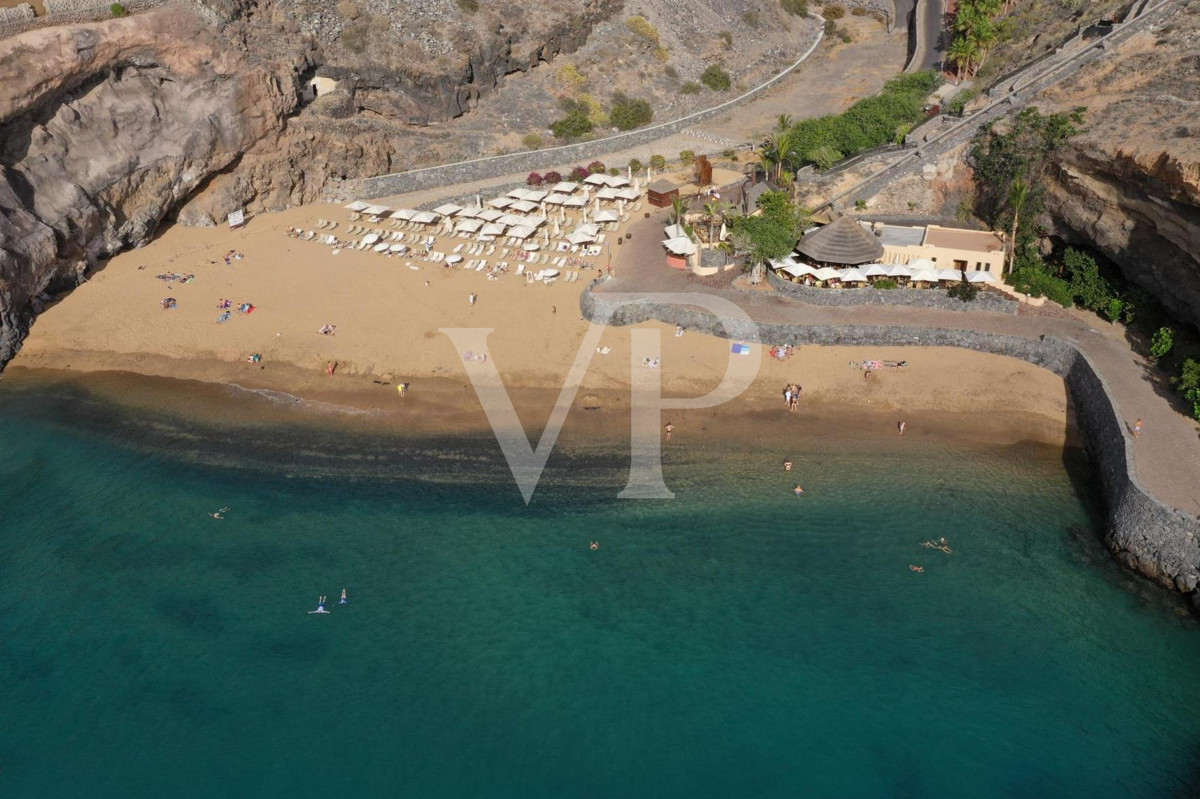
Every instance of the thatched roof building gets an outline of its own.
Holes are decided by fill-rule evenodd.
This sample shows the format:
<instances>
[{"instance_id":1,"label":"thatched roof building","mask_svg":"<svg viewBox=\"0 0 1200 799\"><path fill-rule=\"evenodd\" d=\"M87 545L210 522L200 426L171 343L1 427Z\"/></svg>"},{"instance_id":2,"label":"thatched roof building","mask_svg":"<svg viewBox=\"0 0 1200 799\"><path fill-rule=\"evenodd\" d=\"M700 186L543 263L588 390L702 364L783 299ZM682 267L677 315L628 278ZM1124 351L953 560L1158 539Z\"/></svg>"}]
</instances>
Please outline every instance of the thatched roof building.
<instances>
[{"instance_id":1,"label":"thatched roof building","mask_svg":"<svg viewBox=\"0 0 1200 799\"><path fill-rule=\"evenodd\" d=\"M804 236L796 247L797 251L816 262L828 264L849 265L857 265L876 262L883 256L884 248L879 240L851 217L842 217Z\"/></svg>"}]
</instances>

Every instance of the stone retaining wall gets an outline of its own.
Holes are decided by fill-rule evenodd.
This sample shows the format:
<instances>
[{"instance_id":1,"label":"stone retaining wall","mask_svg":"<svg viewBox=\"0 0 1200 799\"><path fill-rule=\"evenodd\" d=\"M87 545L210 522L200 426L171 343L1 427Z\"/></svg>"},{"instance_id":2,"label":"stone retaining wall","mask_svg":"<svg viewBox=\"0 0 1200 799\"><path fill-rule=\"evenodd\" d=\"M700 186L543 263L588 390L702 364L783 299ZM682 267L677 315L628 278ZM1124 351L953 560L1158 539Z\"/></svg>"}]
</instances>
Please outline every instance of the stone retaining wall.
<instances>
[{"instance_id":1,"label":"stone retaining wall","mask_svg":"<svg viewBox=\"0 0 1200 799\"><path fill-rule=\"evenodd\" d=\"M949 296L945 289L895 289L889 290L869 288L837 289L810 287L788 281L768 270L767 277L768 283L781 294L808 304L825 306L888 305L905 306L957 311L982 311L1017 314L1018 302L997 292L981 290L974 301L965 302Z\"/></svg>"},{"instance_id":2,"label":"stone retaining wall","mask_svg":"<svg viewBox=\"0 0 1200 799\"><path fill-rule=\"evenodd\" d=\"M1200 519L1163 504L1142 487L1133 472L1132 443L1104 381L1090 360L1069 340L1048 336L1037 338L992 334L969 330L901 326L762 324L732 322L727 329L717 317L698 309L643 302L618 304L593 291L595 282L580 295L582 315L617 327L652 320L726 338L767 344L784 342L796 345L861 346L949 346L1017 358L1052 371L1064 379L1081 429L1087 437L1090 454L1098 472L1109 512L1106 541L1119 560L1162 585L1183 592L1194 592L1200 579Z\"/></svg>"},{"instance_id":3,"label":"stone retaining wall","mask_svg":"<svg viewBox=\"0 0 1200 799\"><path fill-rule=\"evenodd\" d=\"M78 24L104 21L113 18L111 7L114 0L45 0L46 16L34 17L32 7L22 3L17 9L29 8L28 15L23 11L7 15L0 13L0 39L40 28L69 24ZM121 0L121 4L129 14L143 12L162 5L168 0Z\"/></svg>"},{"instance_id":4,"label":"stone retaining wall","mask_svg":"<svg viewBox=\"0 0 1200 799\"><path fill-rule=\"evenodd\" d=\"M823 29L817 29L815 40L797 61L770 79L730 101L672 121L592 141L442 165L365 179L358 182L357 196L364 199L395 195L442 186L489 179L512 173L538 171L574 163L587 162L611 153L652 143L732 109L738 105L757 96L788 75L809 57L823 39Z\"/></svg>"}]
</instances>

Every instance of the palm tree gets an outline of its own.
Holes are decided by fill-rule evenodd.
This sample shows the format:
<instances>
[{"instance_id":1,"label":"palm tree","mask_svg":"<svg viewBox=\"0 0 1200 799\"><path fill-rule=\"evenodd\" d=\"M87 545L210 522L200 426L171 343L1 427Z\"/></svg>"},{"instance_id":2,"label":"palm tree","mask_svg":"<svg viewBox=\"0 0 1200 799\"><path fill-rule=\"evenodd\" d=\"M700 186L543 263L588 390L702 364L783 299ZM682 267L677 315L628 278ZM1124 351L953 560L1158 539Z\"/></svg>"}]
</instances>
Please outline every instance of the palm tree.
<instances>
[{"instance_id":1,"label":"palm tree","mask_svg":"<svg viewBox=\"0 0 1200 799\"><path fill-rule=\"evenodd\" d=\"M681 227L684 225L684 217L689 209L689 205L687 201L678 196L672 197L671 212L672 223Z\"/></svg>"},{"instance_id":2,"label":"palm tree","mask_svg":"<svg viewBox=\"0 0 1200 799\"><path fill-rule=\"evenodd\" d=\"M960 36L955 38L947 52L948 59L955 65L957 78L960 83L977 50L965 36Z\"/></svg>"},{"instance_id":3,"label":"palm tree","mask_svg":"<svg viewBox=\"0 0 1200 799\"><path fill-rule=\"evenodd\" d=\"M715 242L715 228L718 218L723 217L723 205L720 201L716 201L705 204L704 210L708 217L709 225L709 233L708 240L711 245Z\"/></svg>"},{"instance_id":4,"label":"palm tree","mask_svg":"<svg viewBox=\"0 0 1200 799\"><path fill-rule=\"evenodd\" d=\"M1010 245L1010 254L1008 272L1012 271L1015 261L1019 220L1022 209L1028 198L1028 187L1024 180L1018 177L1012 184L1009 201L1013 211L1013 218Z\"/></svg>"},{"instance_id":5,"label":"palm tree","mask_svg":"<svg viewBox=\"0 0 1200 799\"><path fill-rule=\"evenodd\" d=\"M778 132L783 133L787 132L792 126L792 116L785 114L781 114L777 116L776 129Z\"/></svg>"}]
</instances>

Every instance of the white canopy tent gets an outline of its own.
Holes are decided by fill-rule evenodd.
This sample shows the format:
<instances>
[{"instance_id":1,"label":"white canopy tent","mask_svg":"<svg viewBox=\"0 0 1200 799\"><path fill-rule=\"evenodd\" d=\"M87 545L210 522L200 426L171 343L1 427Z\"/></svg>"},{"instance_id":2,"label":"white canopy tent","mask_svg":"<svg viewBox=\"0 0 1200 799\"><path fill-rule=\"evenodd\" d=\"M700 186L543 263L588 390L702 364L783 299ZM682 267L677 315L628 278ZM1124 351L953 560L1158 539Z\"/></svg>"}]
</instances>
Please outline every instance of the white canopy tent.
<instances>
[{"instance_id":1,"label":"white canopy tent","mask_svg":"<svg viewBox=\"0 0 1200 799\"><path fill-rule=\"evenodd\" d=\"M434 209L435 213L445 216L453 215L462 210L462 207L452 203L446 203Z\"/></svg>"},{"instance_id":2,"label":"white canopy tent","mask_svg":"<svg viewBox=\"0 0 1200 799\"><path fill-rule=\"evenodd\" d=\"M552 193L545 198L546 204L561 205L569 198L569 194L559 193Z\"/></svg>"},{"instance_id":3,"label":"white canopy tent","mask_svg":"<svg viewBox=\"0 0 1200 799\"><path fill-rule=\"evenodd\" d=\"M399 209L390 214L389 218L397 220L411 220L412 218L417 212L410 209Z\"/></svg>"},{"instance_id":4,"label":"white canopy tent","mask_svg":"<svg viewBox=\"0 0 1200 799\"><path fill-rule=\"evenodd\" d=\"M517 188L508 192L506 196L515 200L525 199L528 190L523 188Z\"/></svg>"},{"instance_id":5,"label":"white canopy tent","mask_svg":"<svg viewBox=\"0 0 1200 799\"><path fill-rule=\"evenodd\" d=\"M619 199L617 190L611 187L606 187L596 191L595 199L600 200L606 200L610 201Z\"/></svg>"},{"instance_id":6,"label":"white canopy tent","mask_svg":"<svg viewBox=\"0 0 1200 799\"><path fill-rule=\"evenodd\" d=\"M490 223L483 226L483 227L478 233L483 236L502 236L506 228L503 224Z\"/></svg>"},{"instance_id":7,"label":"white canopy tent","mask_svg":"<svg viewBox=\"0 0 1200 799\"><path fill-rule=\"evenodd\" d=\"M536 203L540 203L548 196L548 192L541 190L527 190L523 199Z\"/></svg>"},{"instance_id":8,"label":"white canopy tent","mask_svg":"<svg viewBox=\"0 0 1200 799\"><path fill-rule=\"evenodd\" d=\"M868 278L860 271L856 269L844 269L846 270L841 270L840 279L843 283L863 283L868 282Z\"/></svg>"},{"instance_id":9,"label":"white canopy tent","mask_svg":"<svg viewBox=\"0 0 1200 799\"><path fill-rule=\"evenodd\" d=\"M937 271L937 263L931 260L924 258L918 258L909 261L907 265L914 275L919 271L932 270Z\"/></svg>"},{"instance_id":10,"label":"white canopy tent","mask_svg":"<svg viewBox=\"0 0 1200 799\"><path fill-rule=\"evenodd\" d=\"M455 230L471 233L478 231L484 224L483 221L476 219L461 219L455 226Z\"/></svg>"},{"instance_id":11,"label":"white canopy tent","mask_svg":"<svg viewBox=\"0 0 1200 799\"><path fill-rule=\"evenodd\" d=\"M816 270L812 267L806 264L793 264L778 270L793 277L801 277L814 274Z\"/></svg>"},{"instance_id":12,"label":"white canopy tent","mask_svg":"<svg viewBox=\"0 0 1200 799\"><path fill-rule=\"evenodd\" d=\"M889 272L888 268L881 264L871 264L860 268L860 271L869 278L872 277L880 277L887 276Z\"/></svg>"},{"instance_id":13,"label":"white canopy tent","mask_svg":"<svg viewBox=\"0 0 1200 799\"><path fill-rule=\"evenodd\" d=\"M608 210L602 210L594 215L594 221L600 223L611 222L615 222L619 220L619 216L616 211Z\"/></svg>"},{"instance_id":14,"label":"white canopy tent","mask_svg":"<svg viewBox=\"0 0 1200 799\"><path fill-rule=\"evenodd\" d=\"M518 200L510 206L511 210L518 211L522 213L528 213L535 210L539 207L537 203L527 200Z\"/></svg>"},{"instance_id":15,"label":"white canopy tent","mask_svg":"<svg viewBox=\"0 0 1200 799\"><path fill-rule=\"evenodd\" d=\"M913 271L911 278L914 282L923 282L936 283L939 279L937 271L929 269Z\"/></svg>"},{"instance_id":16,"label":"white canopy tent","mask_svg":"<svg viewBox=\"0 0 1200 799\"><path fill-rule=\"evenodd\" d=\"M408 249L407 245L401 244L399 243L395 243L390 245L388 249L390 253L397 253L397 254L406 252Z\"/></svg>"},{"instance_id":17,"label":"white canopy tent","mask_svg":"<svg viewBox=\"0 0 1200 799\"><path fill-rule=\"evenodd\" d=\"M364 236L363 241L366 245L372 245L380 241L380 237L378 234L370 233Z\"/></svg>"},{"instance_id":18,"label":"white canopy tent","mask_svg":"<svg viewBox=\"0 0 1200 799\"><path fill-rule=\"evenodd\" d=\"M578 183L570 181L560 181L548 190L553 193L560 193L569 194L575 191L579 187Z\"/></svg>"},{"instance_id":19,"label":"white canopy tent","mask_svg":"<svg viewBox=\"0 0 1200 799\"><path fill-rule=\"evenodd\" d=\"M697 251L695 243L685 236L664 240L662 243L667 250L673 254L683 256L693 255Z\"/></svg>"},{"instance_id":20,"label":"white canopy tent","mask_svg":"<svg viewBox=\"0 0 1200 799\"><path fill-rule=\"evenodd\" d=\"M944 282L960 282L964 279L964 275L963 271L952 269L942 269L938 271L938 280Z\"/></svg>"},{"instance_id":21,"label":"white canopy tent","mask_svg":"<svg viewBox=\"0 0 1200 799\"><path fill-rule=\"evenodd\" d=\"M608 185L608 176L603 173L594 173L587 176L583 182L589 185L604 186Z\"/></svg>"},{"instance_id":22,"label":"white canopy tent","mask_svg":"<svg viewBox=\"0 0 1200 799\"><path fill-rule=\"evenodd\" d=\"M912 277L913 272L907 265L901 264L893 264L888 269L886 274L890 277L903 277L908 278Z\"/></svg>"},{"instance_id":23,"label":"white canopy tent","mask_svg":"<svg viewBox=\"0 0 1200 799\"><path fill-rule=\"evenodd\" d=\"M362 214L370 216L380 216L386 214L390 209L386 206L380 205L371 205L362 210Z\"/></svg>"},{"instance_id":24,"label":"white canopy tent","mask_svg":"<svg viewBox=\"0 0 1200 799\"><path fill-rule=\"evenodd\" d=\"M369 207L369 204L360 200L355 200L344 206L348 210L355 212L360 212Z\"/></svg>"},{"instance_id":25,"label":"white canopy tent","mask_svg":"<svg viewBox=\"0 0 1200 799\"><path fill-rule=\"evenodd\" d=\"M583 196L569 196L561 204L567 207L581 207L585 206L587 202L587 198Z\"/></svg>"},{"instance_id":26,"label":"white canopy tent","mask_svg":"<svg viewBox=\"0 0 1200 799\"><path fill-rule=\"evenodd\" d=\"M524 225L519 225L509 230L507 235L520 239L526 239L535 233L535 227Z\"/></svg>"},{"instance_id":27,"label":"white canopy tent","mask_svg":"<svg viewBox=\"0 0 1200 799\"><path fill-rule=\"evenodd\" d=\"M463 256L458 254L450 254L445 259L446 263L452 264L460 262L463 260Z\"/></svg>"},{"instance_id":28,"label":"white canopy tent","mask_svg":"<svg viewBox=\"0 0 1200 799\"><path fill-rule=\"evenodd\" d=\"M988 271L974 271L967 274L967 280L971 283L982 284L989 283L993 284L998 282L994 274Z\"/></svg>"},{"instance_id":29,"label":"white canopy tent","mask_svg":"<svg viewBox=\"0 0 1200 799\"><path fill-rule=\"evenodd\" d=\"M503 209L511 205L514 201L508 197L497 197L489 200L487 203L490 207Z\"/></svg>"},{"instance_id":30,"label":"white canopy tent","mask_svg":"<svg viewBox=\"0 0 1200 799\"><path fill-rule=\"evenodd\" d=\"M491 212L491 209L484 210L474 207L468 207L460 210L456 215L459 218L481 218L484 213Z\"/></svg>"},{"instance_id":31,"label":"white canopy tent","mask_svg":"<svg viewBox=\"0 0 1200 799\"><path fill-rule=\"evenodd\" d=\"M430 212L419 212L413 216L412 221L421 224L432 224L438 221L438 216Z\"/></svg>"},{"instance_id":32,"label":"white canopy tent","mask_svg":"<svg viewBox=\"0 0 1200 799\"><path fill-rule=\"evenodd\" d=\"M823 267L815 270L814 269L813 276L821 281L836 280L841 280L841 274L838 270L828 267Z\"/></svg>"},{"instance_id":33,"label":"white canopy tent","mask_svg":"<svg viewBox=\"0 0 1200 799\"><path fill-rule=\"evenodd\" d=\"M493 222L505 216L503 212L490 208L475 211L473 215L475 217L489 222Z\"/></svg>"}]
</instances>

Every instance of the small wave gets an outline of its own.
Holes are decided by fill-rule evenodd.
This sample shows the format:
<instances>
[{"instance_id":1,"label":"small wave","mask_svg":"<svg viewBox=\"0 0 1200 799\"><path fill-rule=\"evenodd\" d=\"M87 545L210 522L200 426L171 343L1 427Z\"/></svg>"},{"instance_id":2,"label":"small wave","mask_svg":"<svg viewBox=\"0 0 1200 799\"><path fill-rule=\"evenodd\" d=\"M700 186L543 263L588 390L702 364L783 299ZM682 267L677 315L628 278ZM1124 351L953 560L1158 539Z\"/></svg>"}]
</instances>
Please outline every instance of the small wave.
<instances>
[{"instance_id":1,"label":"small wave","mask_svg":"<svg viewBox=\"0 0 1200 799\"><path fill-rule=\"evenodd\" d=\"M365 409L317 400L306 399L286 392L273 390L247 387L234 383L224 383L232 392L253 395L277 406L293 408L310 412L356 416L371 416L380 414L379 409Z\"/></svg>"}]
</instances>

